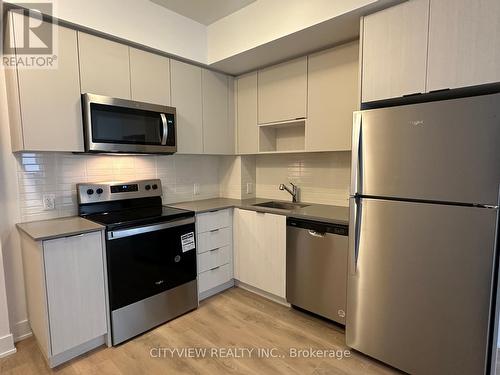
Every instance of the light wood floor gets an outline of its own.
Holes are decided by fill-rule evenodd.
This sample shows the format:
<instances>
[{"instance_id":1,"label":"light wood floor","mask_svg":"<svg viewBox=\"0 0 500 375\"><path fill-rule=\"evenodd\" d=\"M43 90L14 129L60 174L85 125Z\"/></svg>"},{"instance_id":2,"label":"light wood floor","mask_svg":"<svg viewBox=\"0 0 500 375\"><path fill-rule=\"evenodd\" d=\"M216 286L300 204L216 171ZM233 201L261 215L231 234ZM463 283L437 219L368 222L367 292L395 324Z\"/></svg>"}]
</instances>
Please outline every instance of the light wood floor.
<instances>
[{"instance_id":1,"label":"light wood floor","mask_svg":"<svg viewBox=\"0 0 500 375\"><path fill-rule=\"evenodd\" d=\"M99 348L53 370L48 369L33 337L17 344L18 353L0 360L0 371L1 375L75 374L223 374L227 373L244 374L386 374L398 374L395 370L355 352L351 352L351 357L342 359L328 358L290 358L289 348L336 349L345 350L343 329L331 323L312 317L307 314L282 306L239 288L234 288L202 302L197 310L185 315L115 348ZM183 358L167 354L165 358L152 358L149 350L159 347L180 349L189 347L208 348L206 358ZM254 348L253 358L214 358L209 356L211 348L236 348ZM273 353L284 357L276 358L256 358L257 348L278 348Z\"/></svg>"}]
</instances>

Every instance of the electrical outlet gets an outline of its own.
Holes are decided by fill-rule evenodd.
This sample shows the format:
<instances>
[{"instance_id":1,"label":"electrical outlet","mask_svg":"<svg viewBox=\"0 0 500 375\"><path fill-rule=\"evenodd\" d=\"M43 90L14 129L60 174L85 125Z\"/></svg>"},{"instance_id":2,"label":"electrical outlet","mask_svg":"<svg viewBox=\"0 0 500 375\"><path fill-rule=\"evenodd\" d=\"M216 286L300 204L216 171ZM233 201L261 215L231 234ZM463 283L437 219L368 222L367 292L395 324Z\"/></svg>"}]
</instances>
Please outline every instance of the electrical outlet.
<instances>
[{"instance_id":1,"label":"electrical outlet","mask_svg":"<svg viewBox=\"0 0 500 375\"><path fill-rule=\"evenodd\" d=\"M198 183L194 183L193 188L193 194L195 195L199 195L200 193L200 185Z\"/></svg>"},{"instance_id":2,"label":"electrical outlet","mask_svg":"<svg viewBox=\"0 0 500 375\"><path fill-rule=\"evenodd\" d=\"M253 183L249 182L246 185L246 194L252 194L253 192Z\"/></svg>"},{"instance_id":3,"label":"electrical outlet","mask_svg":"<svg viewBox=\"0 0 500 375\"><path fill-rule=\"evenodd\" d=\"M43 197L43 206L44 210L54 210L55 208L55 194L44 194Z\"/></svg>"}]
</instances>

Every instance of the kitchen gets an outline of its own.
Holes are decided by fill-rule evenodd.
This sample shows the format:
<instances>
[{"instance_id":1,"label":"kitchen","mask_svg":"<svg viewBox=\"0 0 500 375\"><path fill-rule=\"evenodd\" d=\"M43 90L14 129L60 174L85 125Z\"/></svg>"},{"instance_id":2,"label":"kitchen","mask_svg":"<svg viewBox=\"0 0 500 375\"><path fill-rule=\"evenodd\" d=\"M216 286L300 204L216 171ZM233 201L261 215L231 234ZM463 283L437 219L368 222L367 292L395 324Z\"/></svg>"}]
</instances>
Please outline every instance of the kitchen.
<instances>
[{"instance_id":1,"label":"kitchen","mask_svg":"<svg viewBox=\"0 0 500 375\"><path fill-rule=\"evenodd\" d=\"M127 1L127 8L115 1L99 2L50 2L50 8L14 1L3 1L4 56L15 56L16 67L5 60L1 79L0 200L5 213L1 220L0 301L0 371L4 373L51 373L57 371L132 373L396 373L495 373L498 313L496 309L500 132L498 126L500 68L499 3L493 0L476 2L443 0L306 2L295 0L284 6L273 0L215 2L155 0ZM25 57L57 56L56 66L22 67ZM43 42L48 34L54 36L49 56L23 34L29 29ZM205 354L188 354L192 348L209 349Z\"/></svg>"}]
</instances>

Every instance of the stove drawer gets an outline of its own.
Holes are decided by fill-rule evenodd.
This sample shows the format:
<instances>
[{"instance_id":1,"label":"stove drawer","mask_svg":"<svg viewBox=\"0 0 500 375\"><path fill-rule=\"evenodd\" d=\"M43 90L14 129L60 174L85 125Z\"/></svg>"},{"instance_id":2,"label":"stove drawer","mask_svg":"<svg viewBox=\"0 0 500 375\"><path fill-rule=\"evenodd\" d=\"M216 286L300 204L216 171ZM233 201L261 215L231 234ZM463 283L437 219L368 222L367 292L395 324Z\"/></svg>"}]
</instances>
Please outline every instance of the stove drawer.
<instances>
[{"instance_id":1,"label":"stove drawer","mask_svg":"<svg viewBox=\"0 0 500 375\"><path fill-rule=\"evenodd\" d=\"M203 213L196 215L196 224L198 233L207 232L209 231L232 226L232 220L231 209L225 209L221 210Z\"/></svg>"},{"instance_id":2,"label":"stove drawer","mask_svg":"<svg viewBox=\"0 0 500 375\"><path fill-rule=\"evenodd\" d=\"M198 254L198 273L204 272L214 268L231 262L231 246L223 246L225 247L216 248L212 250L206 252L202 254Z\"/></svg>"},{"instance_id":3,"label":"stove drawer","mask_svg":"<svg viewBox=\"0 0 500 375\"><path fill-rule=\"evenodd\" d=\"M205 252L231 244L232 242L232 227L225 227L227 228L217 229L207 232L199 233L197 240L197 251L200 255Z\"/></svg>"},{"instance_id":4,"label":"stove drawer","mask_svg":"<svg viewBox=\"0 0 500 375\"><path fill-rule=\"evenodd\" d=\"M198 283L199 293L201 293L208 290L225 283L231 280L233 276L232 273L232 267L230 263L225 264L201 273L198 276Z\"/></svg>"}]
</instances>

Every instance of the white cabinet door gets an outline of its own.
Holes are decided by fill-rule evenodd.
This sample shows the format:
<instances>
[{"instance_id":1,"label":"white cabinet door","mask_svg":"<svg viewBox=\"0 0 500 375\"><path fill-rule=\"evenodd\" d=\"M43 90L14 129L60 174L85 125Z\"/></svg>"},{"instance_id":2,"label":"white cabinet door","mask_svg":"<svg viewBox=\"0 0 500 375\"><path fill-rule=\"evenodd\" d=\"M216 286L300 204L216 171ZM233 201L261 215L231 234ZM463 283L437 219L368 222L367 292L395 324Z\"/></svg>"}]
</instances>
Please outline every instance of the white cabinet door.
<instances>
[{"instance_id":1,"label":"white cabinet door","mask_svg":"<svg viewBox=\"0 0 500 375\"><path fill-rule=\"evenodd\" d=\"M286 217L282 215L278 215L266 213L264 214L256 212L257 222L256 226L257 232L256 234L259 238L259 259L260 264L259 277L260 288L265 291L280 297L285 298L286 288L285 289L286 281Z\"/></svg>"},{"instance_id":2,"label":"white cabinet door","mask_svg":"<svg viewBox=\"0 0 500 375\"><path fill-rule=\"evenodd\" d=\"M426 72L429 0L410 0L403 3L364 17L362 41L363 45L362 62L362 101L367 102L398 97L411 94L426 92Z\"/></svg>"},{"instance_id":3,"label":"white cabinet door","mask_svg":"<svg viewBox=\"0 0 500 375\"><path fill-rule=\"evenodd\" d=\"M500 0L477 0L472 2L468 0L431 0L430 7L429 42L429 52L427 86L428 91L469 86L496 82L500 82Z\"/></svg>"},{"instance_id":4,"label":"white cabinet door","mask_svg":"<svg viewBox=\"0 0 500 375\"><path fill-rule=\"evenodd\" d=\"M359 42L354 42L314 54L309 56L308 65L308 120L306 126L306 151L342 151L351 149L351 135L353 111L358 110L359 102L358 92L359 56Z\"/></svg>"},{"instance_id":5,"label":"white cabinet door","mask_svg":"<svg viewBox=\"0 0 500 375\"><path fill-rule=\"evenodd\" d=\"M237 107L237 154L256 154L258 151L258 135L257 112L257 72L253 72L245 75L241 76L236 79L237 91L236 95Z\"/></svg>"},{"instance_id":6,"label":"white cabinet door","mask_svg":"<svg viewBox=\"0 0 500 375\"><path fill-rule=\"evenodd\" d=\"M233 258L234 264L234 278L249 285L257 287L257 275L255 275L255 270L258 270L259 262L258 250L260 245L257 240L256 217L256 212L245 210L235 208L233 213L234 217L233 224L233 248L234 254Z\"/></svg>"},{"instance_id":7,"label":"white cabinet door","mask_svg":"<svg viewBox=\"0 0 500 375\"><path fill-rule=\"evenodd\" d=\"M205 69L203 69L202 74L203 106L203 152L206 154L234 154L234 122L229 120L229 83L228 76Z\"/></svg>"},{"instance_id":8,"label":"white cabinet door","mask_svg":"<svg viewBox=\"0 0 500 375\"><path fill-rule=\"evenodd\" d=\"M78 32L78 39L80 66L81 93L90 93L126 99L131 99L130 86L129 47L112 41L88 34L82 32Z\"/></svg>"},{"instance_id":9,"label":"white cabinet door","mask_svg":"<svg viewBox=\"0 0 500 375\"><path fill-rule=\"evenodd\" d=\"M258 71L258 120L259 124L284 121L307 117L307 57L303 57L270 67Z\"/></svg>"},{"instance_id":10,"label":"white cabinet door","mask_svg":"<svg viewBox=\"0 0 500 375\"><path fill-rule=\"evenodd\" d=\"M162 105L169 106L171 102L170 97L170 59L162 56L133 48L130 48L130 66L131 96L132 100Z\"/></svg>"},{"instance_id":11,"label":"white cabinet door","mask_svg":"<svg viewBox=\"0 0 500 375\"><path fill-rule=\"evenodd\" d=\"M28 69L20 67L17 71L17 87L9 87L9 96L18 94L16 108L21 114L17 121L12 121L11 126L20 128L11 130L17 134L13 143L14 151L26 150L31 151L55 151L84 152L81 101L78 62L77 31L54 25L54 36L58 38L58 49L54 52L57 56L57 68ZM18 13L10 13L16 42L23 37L23 25L28 24L28 18ZM9 102L15 98L9 97Z\"/></svg>"},{"instance_id":12,"label":"white cabinet door","mask_svg":"<svg viewBox=\"0 0 500 375\"><path fill-rule=\"evenodd\" d=\"M235 209L234 248L235 278L242 282L277 296L285 298L286 268L286 216Z\"/></svg>"},{"instance_id":13,"label":"white cabinet door","mask_svg":"<svg viewBox=\"0 0 500 375\"><path fill-rule=\"evenodd\" d=\"M104 266L101 231L87 234L45 241L43 243L46 284L52 356L56 355L107 333L104 273Z\"/></svg>"},{"instance_id":14,"label":"white cabinet door","mask_svg":"<svg viewBox=\"0 0 500 375\"><path fill-rule=\"evenodd\" d=\"M201 68L196 66L173 60L171 60L171 84L172 106L176 107L177 119L177 149L178 153L191 154L199 154L203 153L202 103L202 77Z\"/></svg>"}]
</instances>

